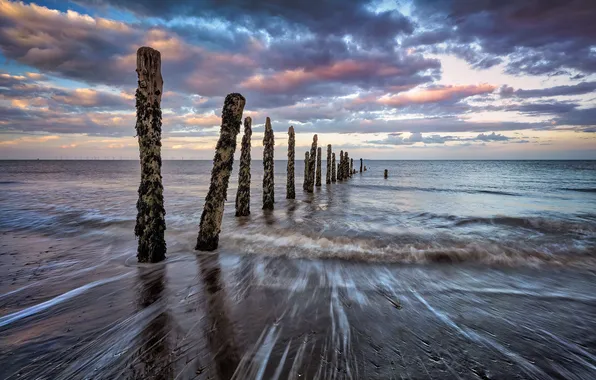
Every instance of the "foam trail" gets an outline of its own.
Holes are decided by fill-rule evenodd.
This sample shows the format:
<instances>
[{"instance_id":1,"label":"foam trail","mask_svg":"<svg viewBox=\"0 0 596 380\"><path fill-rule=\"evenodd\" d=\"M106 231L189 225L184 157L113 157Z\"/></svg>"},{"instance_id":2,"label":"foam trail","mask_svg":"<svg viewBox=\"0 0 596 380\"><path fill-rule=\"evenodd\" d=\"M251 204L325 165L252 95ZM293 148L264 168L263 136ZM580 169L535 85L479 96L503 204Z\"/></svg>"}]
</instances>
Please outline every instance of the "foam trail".
<instances>
[{"instance_id":1,"label":"foam trail","mask_svg":"<svg viewBox=\"0 0 596 380\"><path fill-rule=\"evenodd\" d=\"M96 281L72 290L42 303L11 314L9 314L0 318L0 328L22 319L46 310L58 304L80 295L89 290L98 286L119 280L130 275L133 272L129 272L124 274Z\"/></svg>"}]
</instances>

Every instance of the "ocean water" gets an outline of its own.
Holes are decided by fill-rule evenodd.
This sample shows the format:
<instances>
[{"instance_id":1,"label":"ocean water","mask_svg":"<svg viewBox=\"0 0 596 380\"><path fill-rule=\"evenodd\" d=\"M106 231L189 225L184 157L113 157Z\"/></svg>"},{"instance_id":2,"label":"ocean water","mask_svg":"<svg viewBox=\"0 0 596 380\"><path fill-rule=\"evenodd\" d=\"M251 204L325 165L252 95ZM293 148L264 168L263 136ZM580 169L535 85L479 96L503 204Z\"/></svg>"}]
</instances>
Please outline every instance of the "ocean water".
<instances>
[{"instance_id":1,"label":"ocean water","mask_svg":"<svg viewBox=\"0 0 596 380\"><path fill-rule=\"evenodd\" d=\"M237 161L231 178L218 252L198 255L193 249L210 176L211 161L164 161L162 169L166 212L168 260L157 265L137 265L133 231L140 171L136 161L0 161L0 378L380 378L553 378L596 379L596 161L365 161L368 170L342 182L326 185L323 159L323 185L312 194L302 192L303 161L296 162L296 200L285 200L286 161L275 161L275 211L261 211L262 161L252 162L251 217L234 218L234 202L237 185Z\"/></svg>"}]
</instances>

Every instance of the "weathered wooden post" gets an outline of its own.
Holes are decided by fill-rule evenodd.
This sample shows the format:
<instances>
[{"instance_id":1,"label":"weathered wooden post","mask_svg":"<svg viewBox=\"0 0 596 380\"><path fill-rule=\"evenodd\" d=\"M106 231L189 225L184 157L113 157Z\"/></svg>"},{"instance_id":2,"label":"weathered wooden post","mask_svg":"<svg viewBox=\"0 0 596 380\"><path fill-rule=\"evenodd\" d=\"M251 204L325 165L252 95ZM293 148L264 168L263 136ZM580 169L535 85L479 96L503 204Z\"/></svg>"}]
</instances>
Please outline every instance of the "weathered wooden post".
<instances>
[{"instance_id":1,"label":"weathered wooden post","mask_svg":"<svg viewBox=\"0 0 596 380\"><path fill-rule=\"evenodd\" d=\"M165 232L166 228L165 219L165 210L163 200L163 189L161 171L161 139L162 115L160 106L163 89L163 81L161 73L161 57L160 52L149 47L140 47L137 52L137 65L138 87L136 93L136 123L135 127L138 138L141 170L141 180L138 191L137 214L135 229L135 235L138 239L137 257L139 262L149 262L154 263L164 260L166 252Z\"/></svg>"},{"instance_id":2,"label":"weathered wooden post","mask_svg":"<svg viewBox=\"0 0 596 380\"><path fill-rule=\"evenodd\" d=\"M288 156L287 169L287 180L286 199L295 199L295 134L293 126L290 126L288 132L288 151L287 158Z\"/></svg>"},{"instance_id":3,"label":"weathered wooden post","mask_svg":"<svg viewBox=\"0 0 596 380\"><path fill-rule=\"evenodd\" d=\"M343 174L342 174L344 179L349 179L350 175L349 174L349 157L348 152L344 152L344 159Z\"/></svg>"},{"instance_id":4,"label":"weathered wooden post","mask_svg":"<svg viewBox=\"0 0 596 380\"><path fill-rule=\"evenodd\" d=\"M305 152L305 166L304 173L303 190L306 191L307 191L308 187L308 183L309 167L310 160L309 157L309 151Z\"/></svg>"},{"instance_id":5,"label":"weathered wooden post","mask_svg":"<svg viewBox=\"0 0 596 380\"><path fill-rule=\"evenodd\" d=\"M316 177L316 181L315 185L318 187L322 186L321 185L321 181L322 171L321 167L322 159L321 160L322 153L322 149L323 148L319 147L317 149L317 160Z\"/></svg>"},{"instance_id":6,"label":"weathered wooden post","mask_svg":"<svg viewBox=\"0 0 596 380\"><path fill-rule=\"evenodd\" d=\"M384 171L384 178L387 179L388 177L388 171L386 168Z\"/></svg>"},{"instance_id":7,"label":"weathered wooden post","mask_svg":"<svg viewBox=\"0 0 596 380\"><path fill-rule=\"evenodd\" d=\"M354 173L353 168L353 158L351 158L350 161L350 175L351 177Z\"/></svg>"},{"instance_id":8,"label":"weathered wooden post","mask_svg":"<svg viewBox=\"0 0 596 380\"><path fill-rule=\"evenodd\" d=\"M263 181L263 210L274 210L274 136L269 117L266 117L265 132L263 140L263 144L264 148L263 155L264 174Z\"/></svg>"},{"instance_id":9,"label":"weathered wooden post","mask_svg":"<svg viewBox=\"0 0 596 380\"><path fill-rule=\"evenodd\" d=\"M340 158L337 169L337 179L338 181L342 181L343 179L343 171L344 153L342 149L340 152Z\"/></svg>"},{"instance_id":10,"label":"weathered wooden post","mask_svg":"<svg viewBox=\"0 0 596 380\"><path fill-rule=\"evenodd\" d=\"M241 151L239 173L238 182L238 186L235 205L236 209L236 215L237 217L250 215L250 194L251 174L250 170L251 158L251 138L252 132L251 125L252 121L250 117L246 117L244 121L244 133L241 144Z\"/></svg>"},{"instance_id":11,"label":"weathered wooden post","mask_svg":"<svg viewBox=\"0 0 596 380\"><path fill-rule=\"evenodd\" d=\"M364 159L360 158L360 173L364 172L363 171L363 160Z\"/></svg>"},{"instance_id":12,"label":"weathered wooden post","mask_svg":"<svg viewBox=\"0 0 596 380\"><path fill-rule=\"evenodd\" d=\"M207 195L205 199L205 203L200 223L200 228L195 249L203 251L211 251L216 249L218 245L226 198L229 179L233 166L234 153L236 148L236 137L240 129L242 114L245 104L245 99L241 94L233 93L226 96L222 112L222 122L220 130L220 136L216 146L213 168L211 174L211 184Z\"/></svg>"},{"instance_id":13,"label":"weathered wooden post","mask_svg":"<svg viewBox=\"0 0 596 380\"><path fill-rule=\"evenodd\" d=\"M331 184L331 157L332 151L331 153L332 148L330 144L328 144L327 147L327 153L326 172L326 184Z\"/></svg>"},{"instance_id":14,"label":"weathered wooden post","mask_svg":"<svg viewBox=\"0 0 596 380\"><path fill-rule=\"evenodd\" d=\"M307 191L312 193L314 191L315 177L316 164L317 154L317 146L318 136L315 134L313 137L313 141L309 157L309 176L308 174L309 179Z\"/></svg>"},{"instance_id":15,"label":"weathered wooden post","mask_svg":"<svg viewBox=\"0 0 596 380\"><path fill-rule=\"evenodd\" d=\"M367 171L367 169L365 165L364 167L364 171Z\"/></svg>"},{"instance_id":16,"label":"weathered wooden post","mask_svg":"<svg viewBox=\"0 0 596 380\"><path fill-rule=\"evenodd\" d=\"M336 158L335 153L332 153L331 166L331 182L334 183L336 182Z\"/></svg>"}]
</instances>

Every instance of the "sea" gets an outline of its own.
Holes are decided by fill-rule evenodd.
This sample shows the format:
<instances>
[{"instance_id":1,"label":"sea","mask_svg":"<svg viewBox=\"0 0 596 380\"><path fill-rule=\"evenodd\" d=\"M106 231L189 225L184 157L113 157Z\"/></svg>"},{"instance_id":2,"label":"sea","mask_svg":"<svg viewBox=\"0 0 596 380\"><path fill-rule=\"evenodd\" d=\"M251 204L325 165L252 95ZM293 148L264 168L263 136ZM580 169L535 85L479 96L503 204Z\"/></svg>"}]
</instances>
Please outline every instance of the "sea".
<instances>
[{"instance_id":1,"label":"sea","mask_svg":"<svg viewBox=\"0 0 596 380\"><path fill-rule=\"evenodd\" d=\"M363 159L367 170L360 173L360 161L353 160L357 173L347 180L325 184L326 162L323 158L322 184L309 194L302 190L304 162L296 161L296 200L286 200L286 161L275 161L275 210L262 211L263 161L252 160L251 216L235 218L234 203L237 189L238 161L234 166L228 190L218 250L208 253L194 251L201 213L210 182L211 161L164 161L162 169L166 215L167 260L157 264L137 264L134 230L140 170L138 161L114 160L0 161L0 379L575 379L596 379L596 161L386 161Z\"/></svg>"}]
</instances>

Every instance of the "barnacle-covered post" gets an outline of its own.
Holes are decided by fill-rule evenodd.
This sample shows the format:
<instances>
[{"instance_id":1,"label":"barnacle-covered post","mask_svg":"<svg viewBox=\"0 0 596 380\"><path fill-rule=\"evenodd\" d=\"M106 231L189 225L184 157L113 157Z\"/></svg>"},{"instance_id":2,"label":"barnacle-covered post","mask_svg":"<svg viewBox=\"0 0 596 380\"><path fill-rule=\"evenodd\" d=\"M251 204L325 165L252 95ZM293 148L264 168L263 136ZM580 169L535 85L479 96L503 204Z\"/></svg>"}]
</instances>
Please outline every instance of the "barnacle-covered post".
<instances>
[{"instance_id":1,"label":"barnacle-covered post","mask_svg":"<svg viewBox=\"0 0 596 380\"><path fill-rule=\"evenodd\" d=\"M209 190L205 199L205 203L200 223L200 228L195 249L203 251L212 251L216 249L218 245L227 192L228 185L233 166L234 154L236 147L236 138L239 132L241 123L242 115L245 104L245 99L241 94L233 93L226 96L222 112L222 122L220 130L220 136L216 146L213 168L211 174L211 181Z\"/></svg>"},{"instance_id":2,"label":"barnacle-covered post","mask_svg":"<svg viewBox=\"0 0 596 380\"><path fill-rule=\"evenodd\" d=\"M165 210L163 200L163 189L161 171L161 139L162 115L160 106L163 89L163 81L161 73L161 57L160 52L149 47L140 47L137 52L137 62L138 88L136 92L136 130L139 145L141 172L141 182L138 190L137 215L135 229L135 235L138 239L137 257L139 262L149 262L154 263L165 259L166 250L165 233L166 226L165 219Z\"/></svg>"},{"instance_id":3,"label":"barnacle-covered post","mask_svg":"<svg viewBox=\"0 0 596 380\"><path fill-rule=\"evenodd\" d=\"M288 132L288 151L287 155L288 159L287 166L287 186L286 199L295 199L295 134L293 126L290 126Z\"/></svg>"},{"instance_id":4,"label":"barnacle-covered post","mask_svg":"<svg viewBox=\"0 0 596 380\"><path fill-rule=\"evenodd\" d=\"M338 181L342 181L343 179L343 171L344 153L342 149L340 152L340 158L337 169L337 179Z\"/></svg>"},{"instance_id":5,"label":"barnacle-covered post","mask_svg":"<svg viewBox=\"0 0 596 380\"><path fill-rule=\"evenodd\" d=\"M331 184L331 159L332 151L331 153L332 148L330 144L328 144L327 147L327 153L326 172L326 184Z\"/></svg>"},{"instance_id":6,"label":"barnacle-covered post","mask_svg":"<svg viewBox=\"0 0 596 380\"><path fill-rule=\"evenodd\" d=\"M322 159L321 160L322 153L322 149L323 148L319 147L317 149L317 159L316 178L316 186L319 187L321 186L321 175L322 175L321 171L322 171L321 167Z\"/></svg>"},{"instance_id":7,"label":"barnacle-covered post","mask_svg":"<svg viewBox=\"0 0 596 380\"><path fill-rule=\"evenodd\" d=\"M388 177L388 171L386 168L384 171L384 178L387 179Z\"/></svg>"},{"instance_id":8,"label":"barnacle-covered post","mask_svg":"<svg viewBox=\"0 0 596 380\"><path fill-rule=\"evenodd\" d=\"M250 117L246 117L244 121L244 134L242 140L238 184L235 206L236 208L236 215L237 217L250 215L250 194L251 174L250 170L251 158L251 138L252 132L251 125L252 121Z\"/></svg>"},{"instance_id":9,"label":"barnacle-covered post","mask_svg":"<svg viewBox=\"0 0 596 380\"><path fill-rule=\"evenodd\" d=\"M310 163L309 155L309 151L305 152L305 166L304 173L303 190L306 191L307 191L308 187L308 183L309 167L309 161Z\"/></svg>"},{"instance_id":10,"label":"barnacle-covered post","mask_svg":"<svg viewBox=\"0 0 596 380\"><path fill-rule=\"evenodd\" d=\"M360 173L364 172L363 171L363 160L364 159L360 158Z\"/></svg>"},{"instance_id":11,"label":"barnacle-covered post","mask_svg":"<svg viewBox=\"0 0 596 380\"><path fill-rule=\"evenodd\" d=\"M264 174L263 181L263 210L274 210L274 136L269 117L266 117L265 132L263 140L263 144L264 148L263 155Z\"/></svg>"},{"instance_id":12,"label":"barnacle-covered post","mask_svg":"<svg viewBox=\"0 0 596 380\"><path fill-rule=\"evenodd\" d=\"M335 153L332 153L331 164L331 182L334 183L336 182L336 158Z\"/></svg>"},{"instance_id":13,"label":"barnacle-covered post","mask_svg":"<svg viewBox=\"0 0 596 380\"><path fill-rule=\"evenodd\" d=\"M309 171L308 176L309 178L307 191L312 193L314 190L315 178L315 174L317 154L317 146L318 136L315 134L313 138L313 142L311 146L311 149L309 157Z\"/></svg>"}]
</instances>

